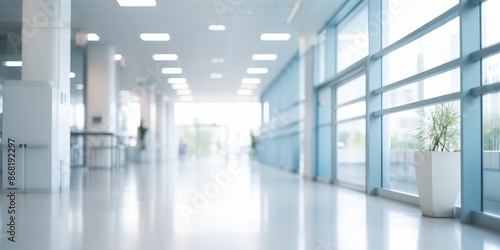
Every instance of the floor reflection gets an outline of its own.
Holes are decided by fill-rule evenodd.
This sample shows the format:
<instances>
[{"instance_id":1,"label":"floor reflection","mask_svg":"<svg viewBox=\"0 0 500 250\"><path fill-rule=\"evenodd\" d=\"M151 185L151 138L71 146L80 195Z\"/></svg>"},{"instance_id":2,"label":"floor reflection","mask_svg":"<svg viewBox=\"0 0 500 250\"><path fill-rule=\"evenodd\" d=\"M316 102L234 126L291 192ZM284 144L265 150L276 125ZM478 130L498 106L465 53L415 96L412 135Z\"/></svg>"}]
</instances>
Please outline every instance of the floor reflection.
<instances>
[{"instance_id":1,"label":"floor reflection","mask_svg":"<svg viewBox=\"0 0 500 250\"><path fill-rule=\"evenodd\" d=\"M156 165L130 165L115 171L74 169L72 173L71 191L60 194L16 194L16 243L9 242L8 225L10 218L8 212L9 198L3 193L0 199L1 225L0 249L93 249L247 249L297 250L364 249L482 249L487 250L500 249L500 235L473 226L460 224L458 220L423 218L418 208L382 198L367 196L360 192L303 180L296 175L286 171L245 160L234 160L212 159L208 160L192 160Z\"/></svg>"}]
</instances>

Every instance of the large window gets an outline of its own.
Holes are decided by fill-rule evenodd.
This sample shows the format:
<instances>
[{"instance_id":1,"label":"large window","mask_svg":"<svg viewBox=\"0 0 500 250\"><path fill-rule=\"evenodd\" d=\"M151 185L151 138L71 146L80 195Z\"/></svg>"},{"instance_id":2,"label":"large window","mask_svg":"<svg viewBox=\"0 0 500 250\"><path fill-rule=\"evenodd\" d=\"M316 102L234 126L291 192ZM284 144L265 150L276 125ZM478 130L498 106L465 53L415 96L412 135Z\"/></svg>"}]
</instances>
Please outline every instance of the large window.
<instances>
[{"instance_id":1,"label":"large window","mask_svg":"<svg viewBox=\"0 0 500 250\"><path fill-rule=\"evenodd\" d=\"M459 18L455 19L440 27L424 36L393 52L386 56L383 61L384 67L389 69L384 72L384 85L391 84L411 76L441 65L459 57L460 55L459 50L460 46L459 33Z\"/></svg>"},{"instance_id":2,"label":"large window","mask_svg":"<svg viewBox=\"0 0 500 250\"><path fill-rule=\"evenodd\" d=\"M361 59L368 55L369 44L368 33L368 9L366 6L358 10L357 10L340 23L337 28L337 72L340 72Z\"/></svg>"},{"instance_id":3,"label":"large window","mask_svg":"<svg viewBox=\"0 0 500 250\"><path fill-rule=\"evenodd\" d=\"M366 103L364 99L366 91L366 76L362 75L349 82L345 83L338 87L336 92L337 108L337 171L337 180L365 187L366 163L366 121L365 117L366 111Z\"/></svg>"},{"instance_id":4,"label":"large window","mask_svg":"<svg viewBox=\"0 0 500 250\"><path fill-rule=\"evenodd\" d=\"M500 215L500 93L494 93L483 96L483 211ZM482 47L484 48L500 42L500 34L498 31L498 25L500 22L500 0L488 0L482 4ZM486 58L482 60L482 85L488 85L500 82L500 53Z\"/></svg>"},{"instance_id":5,"label":"large window","mask_svg":"<svg viewBox=\"0 0 500 250\"><path fill-rule=\"evenodd\" d=\"M433 0L421 0L417 1L413 0L383 0L383 14L382 25L384 29L384 39L383 43L384 47L393 43L401 39L412 32L443 13L458 3L458 0L441 0L437 1Z\"/></svg>"},{"instance_id":6,"label":"large window","mask_svg":"<svg viewBox=\"0 0 500 250\"><path fill-rule=\"evenodd\" d=\"M488 0L482 4L482 10L481 8L482 14L482 44L483 48L487 47L500 42L500 34L498 25L500 24L500 0Z\"/></svg>"},{"instance_id":7,"label":"large window","mask_svg":"<svg viewBox=\"0 0 500 250\"><path fill-rule=\"evenodd\" d=\"M414 152L418 150L414 137L419 126L419 116L416 111L422 108L429 108L444 102L451 102L459 99L459 95L453 95L460 92L460 61L455 59L460 58L460 20L451 13L445 17L441 15L459 2L454 0L434 1L427 0L421 1L402 1L388 0L384 2L385 8L394 8L389 16L385 16L383 28L384 46L400 41L396 46L382 56L382 87L374 92L382 94L382 102L383 139L381 152L383 156L382 186L386 189L417 195L414 159ZM437 27L420 36L406 36L430 22ZM442 19L436 19L439 15Z\"/></svg>"}]
</instances>

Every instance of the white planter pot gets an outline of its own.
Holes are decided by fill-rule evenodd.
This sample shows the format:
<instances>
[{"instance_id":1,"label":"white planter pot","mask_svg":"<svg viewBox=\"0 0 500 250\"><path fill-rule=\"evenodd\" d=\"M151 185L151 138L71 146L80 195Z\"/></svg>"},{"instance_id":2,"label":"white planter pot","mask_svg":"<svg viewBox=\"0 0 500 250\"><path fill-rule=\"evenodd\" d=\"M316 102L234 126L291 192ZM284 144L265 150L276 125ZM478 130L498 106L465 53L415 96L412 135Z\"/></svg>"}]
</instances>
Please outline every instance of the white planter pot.
<instances>
[{"instance_id":1,"label":"white planter pot","mask_svg":"<svg viewBox=\"0 0 500 250\"><path fill-rule=\"evenodd\" d=\"M460 170L461 165L460 152L415 152L414 156L415 160L415 168L420 204L423 215L431 217L453 217L455 204L460 188Z\"/></svg>"}]
</instances>

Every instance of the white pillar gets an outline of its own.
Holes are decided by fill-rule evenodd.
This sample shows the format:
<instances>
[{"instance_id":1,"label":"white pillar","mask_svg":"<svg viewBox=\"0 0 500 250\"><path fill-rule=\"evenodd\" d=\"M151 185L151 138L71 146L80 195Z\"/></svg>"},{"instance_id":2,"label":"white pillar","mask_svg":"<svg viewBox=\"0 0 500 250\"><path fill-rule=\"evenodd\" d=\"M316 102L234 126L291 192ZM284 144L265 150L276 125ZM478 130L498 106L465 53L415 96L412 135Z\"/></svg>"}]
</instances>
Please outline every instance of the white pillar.
<instances>
[{"instance_id":1,"label":"white pillar","mask_svg":"<svg viewBox=\"0 0 500 250\"><path fill-rule=\"evenodd\" d=\"M86 93L86 131L91 132L115 133L117 125L117 107L116 84L116 64L114 60L115 50L114 46L97 44L98 45L89 45L87 49L87 77L85 89ZM98 147L111 145L111 137L92 137L87 138L87 166L106 167L110 167L111 155L109 150L101 149L96 149Z\"/></svg>"},{"instance_id":2,"label":"white pillar","mask_svg":"<svg viewBox=\"0 0 500 250\"><path fill-rule=\"evenodd\" d=\"M4 143L8 141L8 137L17 138L17 143L37 144L48 146L23 149L25 156L16 156L17 162L22 163L17 170L23 176L17 176L23 187L25 192L56 192L69 187L70 140L69 107L70 103L69 91L70 41L71 1L45 0L23 0L22 7L23 24L22 29L22 81L17 81L6 84L4 95L9 91L11 99L4 97L4 128L3 135ZM32 121L40 116L39 122ZM37 90L41 90L40 95L36 95ZM32 114L33 110L37 110L38 114ZM22 102L22 106L16 105L17 102ZM4 180L4 188L8 184ZM7 85L12 88L7 91ZM7 176L6 171L3 176Z\"/></svg>"},{"instance_id":3,"label":"white pillar","mask_svg":"<svg viewBox=\"0 0 500 250\"><path fill-rule=\"evenodd\" d=\"M305 55L305 97L304 105L305 109L304 126L304 138L303 142L304 156L304 164L300 171L304 178L309 179L313 178L315 163L315 149L316 151L315 142L316 144L315 135L315 108L316 102L314 92L314 48L311 48Z\"/></svg>"},{"instance_id":4,"label":"white pillar","mask_svg":"<svg viewBox=\"0 0 500 250\"><path fill-rule=\"evenodd\" d=\"M159 158L162 162L168 160L168 131L169 127L168 122L168 98L169 97L165 96L159 100L158 104L159 104L158 108L159 120L159 125L158 129L160 133L160 156Z\"/></svg>"},{"instance_id":5,"label":"white pillar","mask_svg":"<svg viewBox=\"0 0 500 250\"><path fill-rule=\"evenodd\" d=\"M174 160L178 159L179 151L179 137L178 135L174 117L175 117L174 112L174 102L170 100L167 104L167 125L168 155L168 159L170 160Z\"/></svg>"}]
</instances>

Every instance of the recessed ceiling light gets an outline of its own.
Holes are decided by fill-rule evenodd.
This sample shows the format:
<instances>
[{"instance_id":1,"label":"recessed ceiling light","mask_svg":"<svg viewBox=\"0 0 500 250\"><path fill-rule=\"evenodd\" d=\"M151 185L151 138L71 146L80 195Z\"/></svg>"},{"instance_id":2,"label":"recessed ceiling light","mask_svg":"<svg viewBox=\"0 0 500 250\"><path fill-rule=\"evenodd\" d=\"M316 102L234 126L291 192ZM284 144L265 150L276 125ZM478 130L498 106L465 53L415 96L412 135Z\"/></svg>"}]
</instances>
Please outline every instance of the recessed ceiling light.
<instances>
[{"instance_id":1,"label":"recessed ceiling light","mask_svg":"<svg viewBox=\"0 0 500 250\"><path fill-rule=\"evenodd\" d=\"M87 36L87 40L90 41L99 41L100 39L100 37L95 33L88 33Z\"/></svg>"},{"instance_id":2,"label":"recessed ceiling light","mask_svg":"<svg viewBox=\"0 0 500 250\"><path fill-rule=\"evenodd\" d=\"M211 75L210 73L210 78L215 79L219 79L223 78L223 74L221 73L212 73Z\"/></svg>"},{"instance_id":3,"label":"recessed ceiling light","mask_svg":"<svg viewBox=\"0 0 500 250\"><path fill-rule=\"evenodd\" d=\"M262 82L260 78L243 78L241 82L244 84L260 84Z\"/></svg>"},{"instance_id":4,"label":"recessed ceiling light","mask_svg":"<svg viewBox=\"0 0 500 250\"><path fill-rule=\"evenodd\" d=\"M118 4L122 7L152 7L156 6L156 1L154 0L117 0Z\"/></svg>"},{"instance_id":5,"label":"recessed ceiling light","mask_svg":"<svg viewBox=\"0 0 500 250\"><path fill-rule=\"evenodd\" d=\"M207 28L211 31L224 31L226 30L226 26L224 25L211 25Z\"/></svg>"},{"instance_id":6,"label":"recessed ceiling light","mask_svg":"<svg viewBox=\"0 0 500 250\"><path fill-rule=\"evenodd\" d=\"M82 84L76 84L75 87L77 90L81 90L84 89L84 85Z\"/></svg>"},{"instance_id":7,"label":"recessed ceiling light","mask_svg":"<svg viewBox=\"0 0 500 250\"><path fill-rule=\"evenodd\" d=\"M192 94L192 91L188 89L186 90L178 90L177 89L176 94L182 96L186 96L186 95L188 96Z\"/></svg>"},{"instance_id":8,"label":"recessed ceiling light","mask_svg":"<svg viewBox=\"0 0 500 250\"><path fill-rule=\"evenodd\" d=\"M173 84L171 85L172 89L177 90L182 90L189 89L189 84Z\"/></svg>"},{"instance_id":9,"label":"recessed ceiling light","mask_svg":"<svg viewBox=\"0 0 500 250\"><path fill-rule=\"evenodd\" d=\"M253 95L253 90L238 90L237 93L238 95L242 95L246 96Z\"/></svg>"},{"instance_id":10,"label":"recessed ceiling light","mask_svg":"<svg viewBox=\"0 0 500 250\"><path fill-rule=\"evenodd\" d=\"M179 96L179 101L189 102L194 100L194 97L192 96L181 96L180 98Z\"/></svg>"},{"instance_id":11,"label":"recessed ceiling light","mask_svg":"<svg viewBox=\"0 0 500 250\"><path fill-rule=\"evenodd\" d=\"M154 54L153 56L153 60L158 61L174 61L178 60L178 56L175 54Z\"/></svg>"},{"instance_id":12,"label":"recessed ceiling light","mask_svg":"<svg viewBox=\"0 0 500 250\"><path fill-rule=\"evenodd\" d=\"M72 72L69 73L69 78L74 79L76 77L76 73Z\"/></svg>"},{"instance_id":13,"label":"recessed ceiling light","mask_svg":"<svg viewBox=\"0 0 500 250\"><path fill-rule=\"evenodd\" d=\"M270 71L266 68L248 68L247 71L248 74L266 74Z\"/></svg>"},{"instance_id":14,"label":"recessed ceiling light","mask_svg":"<svg viewBox=\"0 0 500 250\"><path fill-rule=\"evenodd\" d=\"M166 81L170 84L183 84L187 83L187 79L185 78L170 78Z\"/></svg>"},{"instance_id":15,"label":"recessed ceiling light","mask_svg":"<svg viewBox=\"0 0 500 250\"><path fill-rule=\"evenodd\" d=\"M212 58L211 61L211 63L216 64L218 63L221 64L225 62L225 59L223 58Z\"/></svg>"},{"instance_id":16,"label":"recessed ceiling light","mask_svg":"<svg viewBox=\"0 0 500 250\"><path fill-rule=\"evenodd\" d=\"M181 68L162 68L161 71L163 74L181 74L183 71L183 69Z\"/></svg>"},{"instance_id":17,"label":"recessed ceiling light","mask_svg":"<svg viewBox=\"0 0 500 250\"><path fill-rule=\"evenodd\" d=\"M258 85L254 84L243 84L239 87L242 89L257 89L258 87Z\"/></svg>"},{"instance_id":18,"label":"recessed ceiling light","mask_svg":"<svg viewBox=\"0 0 500 250\"><path fill-rule=\"evenodd\" d=\"M252 60L261 61L270 61L277 60L278 56L275 54L253 54L252 56Z\"/></svg>"},{"instance_id":19,"label":"recessed ceiling light","mask_svg":"<svg viewBox=\"0 0 500 250\"><path fill-rule=\"evenodd\" d=\"M114 60L117 61L118 61L122 60L123 56L120 54L115 54L114 56Z\"/></svg>"},{"instance_id":20,"label":"recessed ceiling light","mask_svg":"<svg viewBox=\"0 0 500 250\"><path fill-rule=\"evenodd\" d=\"M287 33L263 33L262 35L261 33L260 39L263 41L287 41L291 38L291 34Z\"/></svg>"},{"instance_id":21,"label":"recessed ceiling light","mask_svg":"<svg viewBox=\"0 0 500 250\"><path fill-rule=\"evenodd\" d=\"M7 61L3 62L3 65L7 67L22 67L22 61Z\"/></svg>"},{"instance_id":22,"label":"recessed ceiling light","mask_svg":"<svg viewBox=\"0 0 500 250\"><path fill-rule=\"evenodd\" d=\"M142 33L141 32L140 37L143 41L169 41L170 39L170 35L167 33Z\"/></svg>"}]
</instances>

